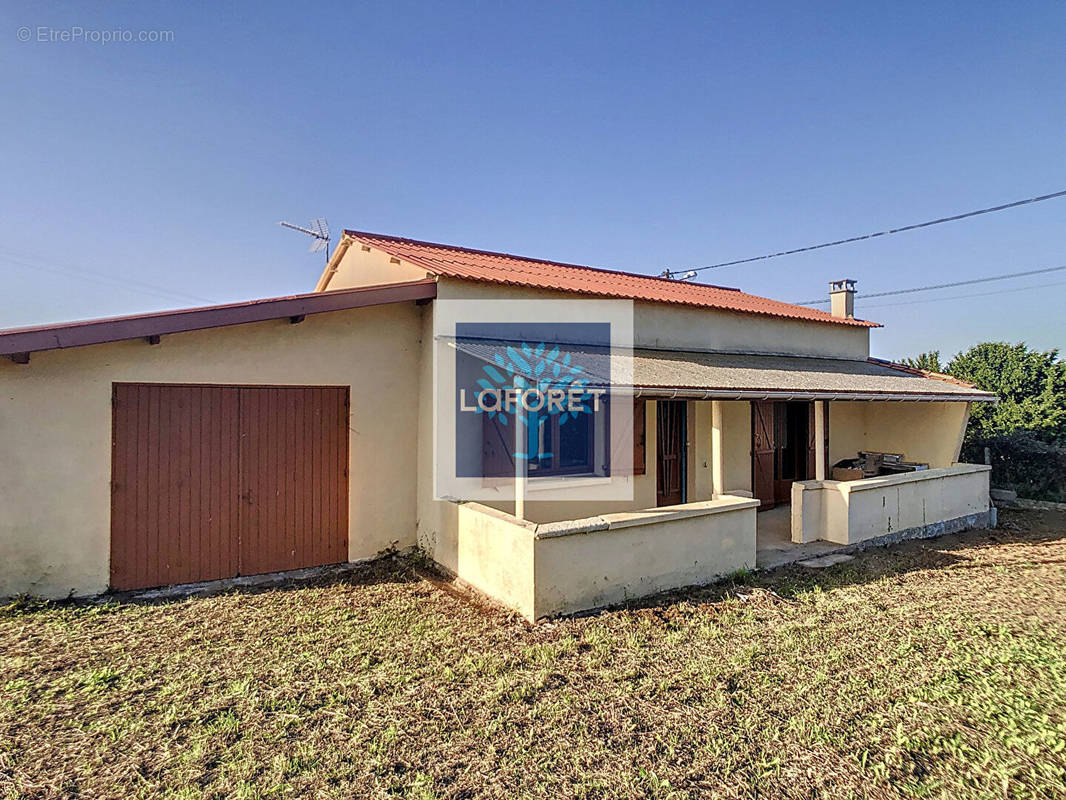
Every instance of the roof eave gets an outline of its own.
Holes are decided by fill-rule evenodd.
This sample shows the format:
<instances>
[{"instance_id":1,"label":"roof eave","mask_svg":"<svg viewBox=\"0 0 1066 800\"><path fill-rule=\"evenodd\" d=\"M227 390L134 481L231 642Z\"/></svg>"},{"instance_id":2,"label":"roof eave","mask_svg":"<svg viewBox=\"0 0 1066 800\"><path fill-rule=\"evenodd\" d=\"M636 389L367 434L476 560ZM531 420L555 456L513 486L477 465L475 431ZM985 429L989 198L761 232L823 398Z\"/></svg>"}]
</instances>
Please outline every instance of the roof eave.
<instances>
[{"instance_id":1,"label":"roof eave","mask_svg":"<svg viewBox=\"0 0 1066 800\"><path fill-rule=\"evenodd\" d=\"M998 402L997 395L986 393L879 392L863 391L833 390L742 389L655 386L635 386L632 392L639 397L671 399L675 398L699 400L754 400L809 401L818 400L841 401L948 402Z\"/></svg>"},{"instance_id":2,"label":"roof eave","mask_svg":"<svg viewBox=\"0 0 1066 800\"><path fill-rule=\"evenodd\" d=\"M0 356L19 357L36 352L107 343L287 318L293 320L315 314L409 301L426 301L436 297L436 282L429 279L420 281L388 284L249 301L240 303L166 311L161 312L0 331Z\"/></svg>"}]
</instances>

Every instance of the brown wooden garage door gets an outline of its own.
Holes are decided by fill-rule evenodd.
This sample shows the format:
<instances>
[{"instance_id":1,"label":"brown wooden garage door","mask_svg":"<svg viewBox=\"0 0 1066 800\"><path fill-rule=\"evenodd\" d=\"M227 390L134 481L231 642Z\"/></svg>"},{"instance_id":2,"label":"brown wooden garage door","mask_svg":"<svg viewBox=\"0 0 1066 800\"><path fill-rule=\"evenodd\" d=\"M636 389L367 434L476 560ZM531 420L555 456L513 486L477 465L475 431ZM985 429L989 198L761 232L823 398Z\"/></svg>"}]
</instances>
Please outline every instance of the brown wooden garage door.
<instances>
[{"instance_id":1,"label":"brown wooden garage door","mask_svg":"<svg viewBox=\"0 0 1066 800\"><path fill-rule=\"evenodd\" d=\"M111 588L133 589L293 569L347 561L348 548L348 387L252 387L144 384L114 384L113 397Z\"/></svg>"}]
</instances>

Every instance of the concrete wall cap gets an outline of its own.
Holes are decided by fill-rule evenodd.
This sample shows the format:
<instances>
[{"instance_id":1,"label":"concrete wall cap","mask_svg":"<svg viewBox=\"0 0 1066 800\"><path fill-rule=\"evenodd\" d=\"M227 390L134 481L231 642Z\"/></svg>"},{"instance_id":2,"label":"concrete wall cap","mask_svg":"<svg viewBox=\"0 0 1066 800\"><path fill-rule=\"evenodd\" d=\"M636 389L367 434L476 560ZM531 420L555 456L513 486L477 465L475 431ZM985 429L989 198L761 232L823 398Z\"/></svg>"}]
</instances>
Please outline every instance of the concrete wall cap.
<instances>
[{"instance_id":1,"label":"concrete wall cap","mask_svg":"<svg viewBox=\"0 0 1066 800\"><path fill-rule=\"evenodd\" d=\"M716 499L675 506L601 515L583 518L536 524L491 507L473 502L460 503L460 507L519 527L532 533L535 539L544 539L556 537L592 533L643 525L651 525L674 520L756 508L761 504L757 499L728 495L723 495Z\"/></svg>"},{"instance_id":2,"label":"concrete wall cap","mask_svg":"<svg viewBox=\"0 0 1066 800\"><path fill-rule=\"evenodd\" d=\"M535 538L541 539L607 530L610 525L602 515L587 518L568 520L540 524L536 528Z\"/></svg>"},{"instance_id":3,"label":"concrete wall cap","mask_svg":"<svg viewBox=\"0 0 1066 800\"><path fill-rule=\"evenodd\" d=\"M855 492L901 484L948 478L964 475L991 471L991 466L978 464L960 464L949 467L937 468L893 475L878 476L852 481L814 480L793 482L793 486L804 490L823 489L837 489L847 492Z\"/></svg>"},{"instance_id":4,"label":"concrete wall cap","mask_svg":"<svg viewBox=\"0 0 1066 800\"><path fill-rule=\"evenodd\" d=\"M463 503L458 503L461 509L465 509L506 522L533 532L537 530L537 525L532 522L518 518L511 514L476 502L467 502Z\"/></svg>"},{"instance_id":5,"label":"concrete wall cap","mask_svg":"<svg viewBox=\"0 0 1066 800\"><path fill-rule=\"evenodd\" d=\"M938 468L894 475L878 476L857 481L845 482L840 482L841 488L848 492L858 492L902 484L942 479L971 474L987 472L991 472L991 467L987 465L969 464L958 464L952 467Z\"/></svg>"}]
</instances>

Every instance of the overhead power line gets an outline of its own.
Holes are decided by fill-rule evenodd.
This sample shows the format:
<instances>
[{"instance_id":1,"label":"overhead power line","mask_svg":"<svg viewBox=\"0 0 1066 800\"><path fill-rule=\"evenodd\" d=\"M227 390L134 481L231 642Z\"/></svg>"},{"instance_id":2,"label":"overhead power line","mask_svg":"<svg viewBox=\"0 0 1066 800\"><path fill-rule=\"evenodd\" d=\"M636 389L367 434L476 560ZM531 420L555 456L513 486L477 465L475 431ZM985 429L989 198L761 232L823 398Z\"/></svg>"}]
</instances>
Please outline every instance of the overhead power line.
<instances>
[{"instance_id":1,"label":"overhead power line","mask_svg":"<svg viewBox=\"0 0 1066 800\"><path fill-rule=\"evenodd\" d=\"M68 264L59 263L36 255L25 253L5 247L0 247L0 261L16 268L33 272L44 271L67 276L101 285L121 288L133 292L152 295L163 298L206 303L216 302L197 295L174 290L154 284L127 277L122 277Z\"/></svg>"},{"instance_id":2,"label":"overhead power line","mask_svg":"<svg viewBox=\"0 0 1066 800\"><path fill-rule=\"evenodd\" d=\"M873 298L936 290L1009 279L1066 270L1066 265L1052 267L959 281L933 285L873 293L856 294L856 298ZM797 305L817 305L831 302L827 298L794 303Z\"/></svg>"},{"instance_id":3,"label":"overhead power line","mask_svg":"<svg viewBox=\"0 0 1066 800\"><path fill-rule=\"evenodd\" d=\"M960 220L1040 202L1060 197L1066 196L1066 189L1049 194L1032 197L1026 199L900 227L824 243L747 258L724 262L683 270L665 270L660 276L668 278L686 272L698 272L759 261L857 242Z\"/></svg>"},{"instance_id":4,"label":"overhead power line","mask_svg":"<svg viewBox=\"0 0 1066 800\"><path fill-rule=\"evenodd\" d=\"M1000 296L1004 294L1013 293L1043 288L1062 286L1066 285L1066 280L1048 283L1021 287L1017 287L990 292L982 292L934 298L930 298L889 303L876 304L864 307L864 309L873 309L913 305L919 304L945 302L954 300L992 296Z\"/></svg>"}]
</instances>

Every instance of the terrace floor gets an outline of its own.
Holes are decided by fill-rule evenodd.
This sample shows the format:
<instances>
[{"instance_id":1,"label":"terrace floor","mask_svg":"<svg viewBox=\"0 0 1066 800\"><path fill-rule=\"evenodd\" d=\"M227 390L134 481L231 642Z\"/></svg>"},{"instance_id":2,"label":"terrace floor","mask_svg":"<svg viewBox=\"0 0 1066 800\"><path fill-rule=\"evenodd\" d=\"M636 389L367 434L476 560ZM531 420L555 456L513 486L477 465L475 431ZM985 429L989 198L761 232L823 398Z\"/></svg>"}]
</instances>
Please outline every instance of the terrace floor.
<instances>
[{"instance_id":1,"label":"terrace floor","mask_svg":"<svg viewBox=\"0 0 1066 800\"><path fill-rule=\"evenodd\" d=\"M756 566L760 569L770 569L839 551L845 548L842 544L820 541L801 544L791 542L791 505L785 504L757 514L757 539Z\"/></svg>"}]
</instances>

